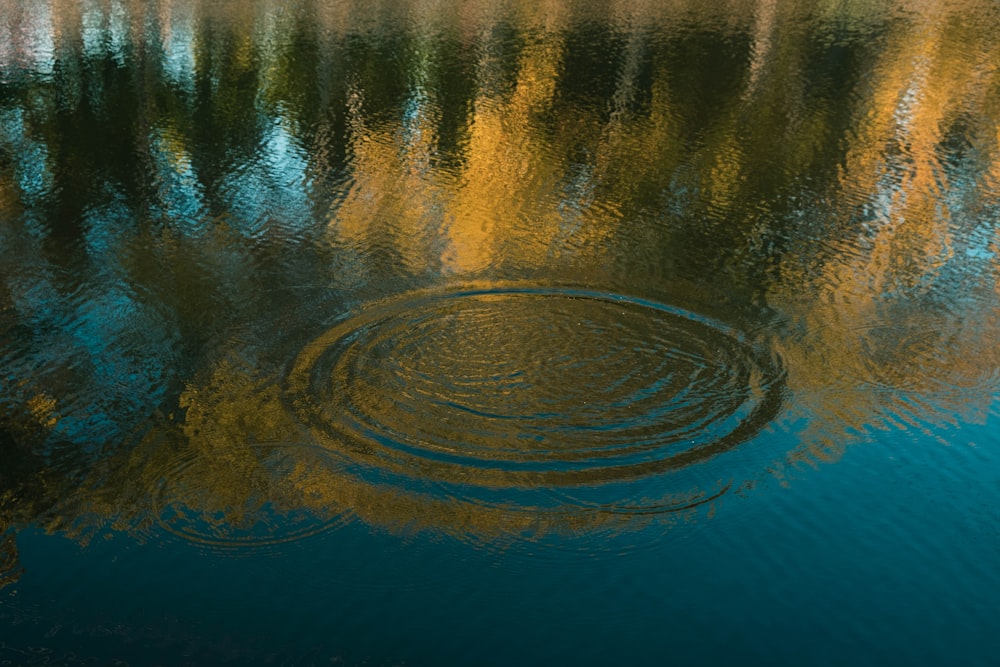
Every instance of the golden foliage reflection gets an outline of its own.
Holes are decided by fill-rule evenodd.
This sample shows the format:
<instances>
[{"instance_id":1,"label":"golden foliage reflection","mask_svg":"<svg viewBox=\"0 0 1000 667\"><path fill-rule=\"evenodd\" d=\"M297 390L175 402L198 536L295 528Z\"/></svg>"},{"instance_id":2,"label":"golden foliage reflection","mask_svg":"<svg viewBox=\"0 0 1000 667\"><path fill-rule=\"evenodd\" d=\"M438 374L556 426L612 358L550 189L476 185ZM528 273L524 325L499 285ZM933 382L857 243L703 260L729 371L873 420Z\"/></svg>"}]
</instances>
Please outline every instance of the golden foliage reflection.
<instances>
[{"instance_id":1,"label":"golden foliage reflection","mask_svg":"<svg viewBox=\"0 0 1000 667\"><path fill-rule=\"evenodd\" d=\"M0 399L0 433L24 470L0 503L0 585L14 549L10 529L33 521L80 537L105 524L142 533L160 528L217 546L290 540L351 520L493 537L622 527L623 516L599 506L579 511L492 501L479 504L401 490L379 466L346 465L297 420L282 382L301 345L364 296L435 284L532 278L654 298L688 284L719 311L741 300L773 309L773 318L748 316L747 329L765 329L781 363L790 407L774 428L805 422L788 459L834 462L846 446L881 430L910 430L936 440L949 425L983 421L994 407L1000 372L1000 198L1000 25L986 2L890 2L499 2L302 2L287 11L270 2L94 2L0 0L0 82L10 94L0 102L0 334L35 345L1 350L8 385ZM83 480L45 463L57 448L87 439ZM131 444L101 452L103 429L122 412L135 419ZM186 345L221 332L241 334L211 342L174 387L171 372ZM713 478L694 507L726 485ZM51 203L70 192L95 200ZM98 275L90 285L71 281L80 272ZM125 135L118 152L97 150ZM94 77L100 62L116 76ZM758 461L761 478L775 461Z\"/></svg>"}]
</instances>

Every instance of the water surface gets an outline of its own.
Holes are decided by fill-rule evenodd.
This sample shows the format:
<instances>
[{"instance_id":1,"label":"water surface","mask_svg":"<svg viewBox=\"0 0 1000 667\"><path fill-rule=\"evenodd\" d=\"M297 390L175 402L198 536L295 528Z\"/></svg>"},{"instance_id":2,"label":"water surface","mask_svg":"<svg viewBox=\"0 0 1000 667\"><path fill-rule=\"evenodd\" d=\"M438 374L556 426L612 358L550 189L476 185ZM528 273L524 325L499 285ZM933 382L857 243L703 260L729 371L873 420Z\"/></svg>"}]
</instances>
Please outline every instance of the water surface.
<instances>
[{"instance_id":1,"label":"water surface","mask_svg":"<svg viewBox=\"0 0 1000 667\"><path fill-rule=\"evenodd\" d=\"M595 2L261 2L0 0L0 660L13 664L707 664L740 661L765 664L990 664L1000 647L995 639L1000 467L1000 198L999 13L990 3Z\"/></svg>"}]
</instances>

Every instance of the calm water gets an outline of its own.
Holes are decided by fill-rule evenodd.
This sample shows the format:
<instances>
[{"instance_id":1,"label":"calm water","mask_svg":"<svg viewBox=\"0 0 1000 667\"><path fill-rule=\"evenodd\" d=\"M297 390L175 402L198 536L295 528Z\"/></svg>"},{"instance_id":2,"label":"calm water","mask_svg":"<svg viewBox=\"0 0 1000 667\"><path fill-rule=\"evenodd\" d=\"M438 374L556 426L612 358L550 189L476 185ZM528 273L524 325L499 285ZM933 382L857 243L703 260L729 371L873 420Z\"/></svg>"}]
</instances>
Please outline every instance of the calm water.
<instances>
[{"instance_id":1,"label":"calm water","mask_svg":"<svg viewBox=\"0 0 1000 667\"><path fill-rule=\"evenodd\" d=\"M995 664L1000 649L1000 178L1000 12L989 2L467 2L0 0L0 664L198 664Z\"/></svg>"}]
</instances>

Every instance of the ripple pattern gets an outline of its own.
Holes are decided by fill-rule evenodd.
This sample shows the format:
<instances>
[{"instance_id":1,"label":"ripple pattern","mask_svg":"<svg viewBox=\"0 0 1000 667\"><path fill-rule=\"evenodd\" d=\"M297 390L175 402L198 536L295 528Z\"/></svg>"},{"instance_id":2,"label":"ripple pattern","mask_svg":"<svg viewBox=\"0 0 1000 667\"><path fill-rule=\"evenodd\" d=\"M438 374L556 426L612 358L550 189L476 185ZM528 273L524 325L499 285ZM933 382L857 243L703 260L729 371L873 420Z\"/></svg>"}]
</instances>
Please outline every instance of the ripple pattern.
<instances>
[{"instance_id":1,"label":"ripple pattern","mask_svg":"<svg viewBox=\"0 0 1000 667\"><path fill-rule=\"evenodd\" d=\"M998 370L995 360L995 341L992 335L984 336L985 340L963 339L962 328L946 321L928 323L922 321L917 324L894 322L871 323L854 331L857 342L857 368L841 363L839 372L869 385L894 392L922 394L967 390L989 393L996 384Z\"/></svg>"},{"instance_id":2,"label":"ripple pattern","mask_svg":"<svg viewBox=\"0 0 1000 667\"><path fill-rule=\"evenodd\" d=\"M577 288L494 287L422 293L380 303L337 325L306 347L294 362L288 378L288 394L296 414L326 445L359 464L424 482L494 490L616 486L619 502L625 485L698 464L749 440L774 418L781 406L783 370L775 356L722 323L662 303ZM639 513L662 505L664 497L616 503L617 511ZM668 504L686 508L705 499L702 491Z\"/></svg>"},{"instance_id":3,"label":"ripple pattern","mask_svg":"<svg viewBox=\"0 0 1000 667\"><path fill-rule=\"evenodd\" d=\"M154 514L160 527L178 537L217 550L230 550L245 547L266 547L303 539L342 525L350 520L351 514L336 504L318 498L314 488L337 476L336 464L322 448L300 444L272 443L246 446L247 456L243 459L194 455L175 460L166 470L153 495ZM239 474L240 481L219 489L218 480L232 478L234 469ZM229 469L230 475L219 475L215 469L221 466Z\"/></svg>"}]
</instances>

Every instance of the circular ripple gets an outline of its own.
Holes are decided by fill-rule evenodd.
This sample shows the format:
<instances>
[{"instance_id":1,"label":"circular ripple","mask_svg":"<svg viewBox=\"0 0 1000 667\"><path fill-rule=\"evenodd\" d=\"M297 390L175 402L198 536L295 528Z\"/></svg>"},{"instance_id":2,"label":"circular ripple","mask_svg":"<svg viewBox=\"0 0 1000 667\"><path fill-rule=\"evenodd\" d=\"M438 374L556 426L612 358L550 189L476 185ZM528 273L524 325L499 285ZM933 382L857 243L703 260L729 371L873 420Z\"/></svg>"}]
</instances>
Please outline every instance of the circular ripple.
<instances>
[{"instance_id":1,"label":"circular ripple","mask_svg":"<svg viewBox=\"0 0 1000 667\"><path fill-rule=\"evenodd\" d=\"M316 489L326 484L336 484L341 474L325 449L309 445L272 443L247 445L245 455L239 458L204 455L192 455L176 460L166 469L153 495L154 516L163 529L188 541L219 549L232 549L276 545L306 538L346 523L351 513L317 495ZM221 489L219 479L230 480Z\"/></svg>"},{"instance_id":2,"label":"circular ripple","mask_svg":"<svg viewBox=\"0 0 1000 667\"><path fill-rule=\"evenodd\" d=\"M494 489L547 489L575 485L617 485L692 466L744 443L774 418L780 408L784 372L775 358L734 330L714 320L664 304L602 292L576 289L490 287L443 293L420 293L378 304L328 330L299 354L288 377L288 392L297 415L330 447L363 465L420 480ZM636 505L622 504L619 512L659 505L645 497ZM686 506L706 494L697 492L679 505Z\"/></svg>"},{"instance_id":3,"label":"circular ripple","mask_svg":"<svg viewBox=\"0 0 1000 667\"><path fill-rule=\"evenodd\" d=\"M971 390L987 393L996 383L998 369L995 363L995 344L993 340L981 341L963 339L961 329L947 322L923 321L915 323L905 322L873 323L854 329L856 364L839 363L839 372L874 387L893 391L929 394L952 391Z\"/></svg>"}]
</instances>

